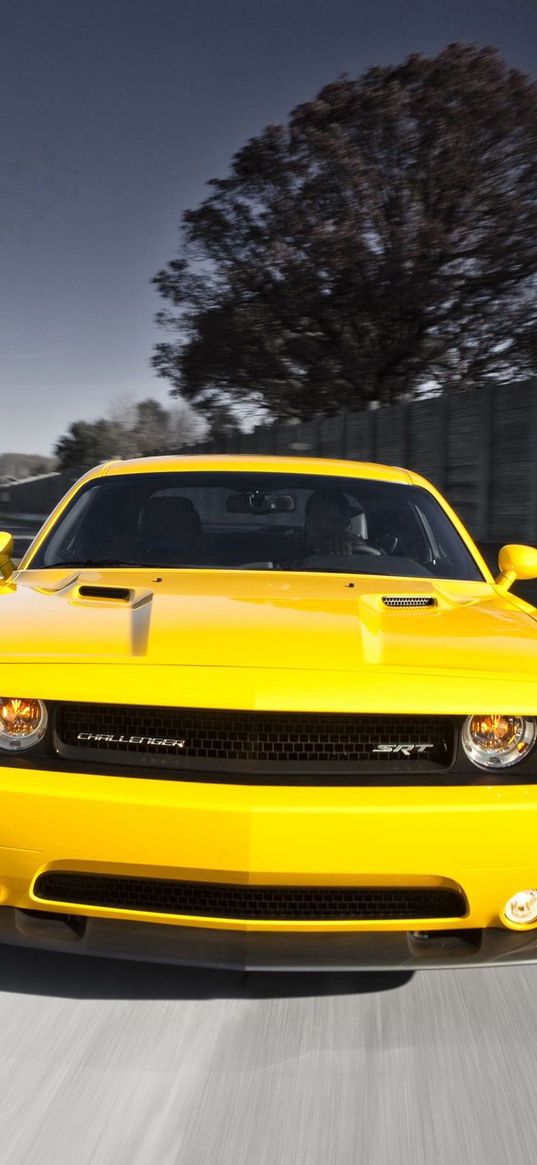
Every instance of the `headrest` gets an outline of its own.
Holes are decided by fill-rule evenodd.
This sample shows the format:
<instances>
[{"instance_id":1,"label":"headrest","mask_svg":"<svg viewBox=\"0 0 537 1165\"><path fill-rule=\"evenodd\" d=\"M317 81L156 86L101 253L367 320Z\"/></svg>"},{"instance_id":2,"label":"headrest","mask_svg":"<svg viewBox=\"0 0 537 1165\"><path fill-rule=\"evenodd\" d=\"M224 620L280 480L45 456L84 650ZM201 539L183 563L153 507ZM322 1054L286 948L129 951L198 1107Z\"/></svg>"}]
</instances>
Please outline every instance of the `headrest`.
<instances>
[{"instance_id":1,"label":"headrest","mask_svg":"<svg viewBox=\"0 0 537 1165\"><path fill-rule=\"evenodd\" d=\"M197 537L201 531L201 523L199 515L191 500L183 497L175 497L154 495L145 502L141 514L141 526L144 533L154 538L160 536L174 537L180 540Z\"/></svg>"}]
</instances>

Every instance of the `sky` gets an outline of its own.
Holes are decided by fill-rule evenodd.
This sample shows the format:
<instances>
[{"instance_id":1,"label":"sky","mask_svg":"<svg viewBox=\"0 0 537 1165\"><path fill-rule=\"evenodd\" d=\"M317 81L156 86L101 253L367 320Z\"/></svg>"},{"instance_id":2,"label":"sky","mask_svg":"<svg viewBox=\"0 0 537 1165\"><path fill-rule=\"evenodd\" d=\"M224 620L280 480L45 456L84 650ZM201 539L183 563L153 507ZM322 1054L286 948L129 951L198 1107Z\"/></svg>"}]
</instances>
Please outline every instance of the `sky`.
<instances>
[{"instance_id":1,"label":"sky","mask_svg":"<svg viewBox=\"0 0 537 1165\"><path fill-rule=\"evenodd\" d=\"M356 77L373 64L394 64L416 50L432 55L454 40L497 45L509 63L537 72L537 0L0 0L0 450L46 454L74 420L92 419L149 395L169 404L169 385L151 371L151 353L161 336L153 318L161 304L150 278L177 253L181 213L204 198L206 180L225 174L232 154L268 123L283 121L292 107L313 97L323 85L345 72Z\"/></svg>"}]
</instances>

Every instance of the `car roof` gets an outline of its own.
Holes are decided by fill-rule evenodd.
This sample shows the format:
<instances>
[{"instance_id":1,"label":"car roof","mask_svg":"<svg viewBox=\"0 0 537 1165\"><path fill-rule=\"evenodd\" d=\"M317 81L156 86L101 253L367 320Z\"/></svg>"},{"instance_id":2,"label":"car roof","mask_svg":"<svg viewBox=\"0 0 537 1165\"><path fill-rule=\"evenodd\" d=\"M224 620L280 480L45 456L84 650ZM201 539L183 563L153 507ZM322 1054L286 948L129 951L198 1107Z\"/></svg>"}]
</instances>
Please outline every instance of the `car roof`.
<instances>
[{"instance_id":1,"label":"car roof","mask_svg":"<svg viewBox=\"0 0 537 1165\"><path fill-rule=\"evenodd\" d=\"M210 454L160 456L111 461L90 472L89 476L112 476L132 474L178 472L232 472L241 471L280 472L304 474L317 474L327 476L345 476L387 481L404 484L426 484L423 479L403 468L374 463L337 459L284 456L225 454Z\"/></svg>"}]
</instances>

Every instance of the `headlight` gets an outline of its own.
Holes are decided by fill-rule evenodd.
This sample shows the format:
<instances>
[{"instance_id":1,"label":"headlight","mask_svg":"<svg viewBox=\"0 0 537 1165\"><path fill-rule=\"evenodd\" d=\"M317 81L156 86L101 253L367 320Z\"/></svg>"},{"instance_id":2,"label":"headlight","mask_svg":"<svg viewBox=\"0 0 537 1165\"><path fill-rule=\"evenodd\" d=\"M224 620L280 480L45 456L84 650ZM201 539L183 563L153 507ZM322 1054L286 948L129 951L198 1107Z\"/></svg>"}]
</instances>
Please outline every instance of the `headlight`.
<instances>
[{"instance_id":1,"label":"headlight","mask_svg":"<svg viewBox=\"0 0 537 1165\"><path fill-rule=\"evenodd\" d=\"M0 697L0 749L12 751L30 748L42 738L46 730L48 717L45 705L40 700L9 697Z\"/></svg>"},{"instance_id":2,"label":"headlight","mask_svg":"<svg viewBox=\"0 0 537 1165\"><path fill-rule=\"evenodd\" d=\"M536 735L536 721L531 718L503 715L475 715L467 718L462 729L462 742L465 753L476 766L487 769L496 769L512 766L525 758L535 743Z\"/></svg>"}]
</instances>

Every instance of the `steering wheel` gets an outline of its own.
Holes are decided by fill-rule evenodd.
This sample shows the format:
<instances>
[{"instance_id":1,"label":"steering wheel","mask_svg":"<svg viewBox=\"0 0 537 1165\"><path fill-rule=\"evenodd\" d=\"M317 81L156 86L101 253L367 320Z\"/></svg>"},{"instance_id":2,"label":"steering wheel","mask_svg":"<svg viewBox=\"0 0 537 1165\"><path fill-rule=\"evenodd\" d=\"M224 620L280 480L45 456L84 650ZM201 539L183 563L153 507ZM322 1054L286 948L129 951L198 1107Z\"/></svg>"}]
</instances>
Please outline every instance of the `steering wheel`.
<instances>
[{"instance_id":1,"label":"steering wheel","mask_svg":"<svg viewBox=\"0 0 537 1165\"><path fill-rule=\"evenodd\" d=\"M376 556L380 556L384 553L382 549L372 545L368 544L363 544L363 545L355 547L351 552L352 555L359 554L367 554Z\"/></svg>"},{"instance_id":2,"label":"steering wheel","mask_svg":"<svg viewBox=\"0 0 537 1165\"><path fill-rule=\"evenodd\" d=\"M397 554L400 548L400 539L397 533L391 531L387 531L378 537L378 543L382 553L389 556Z\"/></svg>"}]
</instances>

